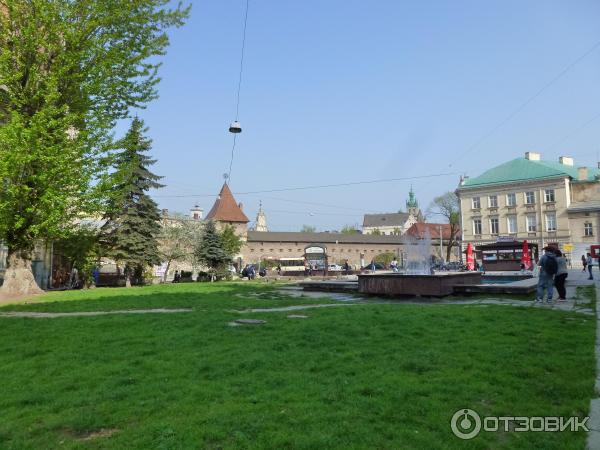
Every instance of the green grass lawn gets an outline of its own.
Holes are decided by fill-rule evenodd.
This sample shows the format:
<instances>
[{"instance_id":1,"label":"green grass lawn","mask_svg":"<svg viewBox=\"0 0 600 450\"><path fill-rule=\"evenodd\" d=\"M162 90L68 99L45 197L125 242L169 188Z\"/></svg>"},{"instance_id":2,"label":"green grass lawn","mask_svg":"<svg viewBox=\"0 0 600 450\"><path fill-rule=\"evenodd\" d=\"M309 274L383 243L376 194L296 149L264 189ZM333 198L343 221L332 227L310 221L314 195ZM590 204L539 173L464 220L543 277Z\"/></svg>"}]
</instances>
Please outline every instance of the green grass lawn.
<instances>
[{"instance_id":1,"label":"green grass lawn","mask_svg":"<svg viewBox=\"0 0 600 450\"><path fill-rule=\"evenodd\" d=\"M198 449L202 448L395 449L471 448L584 449L586 433L483 433L471 441L461 441L450 432L450 417L460 408L472 408L484 416L586 416L595 383L595 317L535 308L492 306L366 304L347 307L316 309L293 313L309 315L309 319L287 319L287 313L257 313L240 316L233 309L323 302L305 298L289 298L264 285L234 283L191 284L125 289L108 289L50 294L37 304L4 306L0 310L69 311L191 307L192 313L58 318L50 319L0 318L0 449ZM240 317L266 319L268 324L256 327L228 327L227 322ZM579 292L591 298L593 290Z\"/></svg>"}]
</instances>

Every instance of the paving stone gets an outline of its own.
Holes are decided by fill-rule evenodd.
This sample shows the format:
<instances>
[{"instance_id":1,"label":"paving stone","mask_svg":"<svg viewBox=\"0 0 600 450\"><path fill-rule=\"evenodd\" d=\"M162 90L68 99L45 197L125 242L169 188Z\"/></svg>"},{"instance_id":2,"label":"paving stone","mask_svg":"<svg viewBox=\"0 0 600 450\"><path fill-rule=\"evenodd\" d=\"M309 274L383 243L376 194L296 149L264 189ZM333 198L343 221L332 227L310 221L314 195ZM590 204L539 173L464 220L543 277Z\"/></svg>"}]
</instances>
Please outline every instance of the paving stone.
<instances>
[{"instance_id":1,"label":"paving stone","mask_svg":"<svg viewBox=\"0 0 600 450\"><path fill-rule=\"evenodd\" d=\"M234 322L239 325L261 325L266 323L266 321L265 320L253 319L238 319L234 321Z\"/></svg>"}]
</instances>

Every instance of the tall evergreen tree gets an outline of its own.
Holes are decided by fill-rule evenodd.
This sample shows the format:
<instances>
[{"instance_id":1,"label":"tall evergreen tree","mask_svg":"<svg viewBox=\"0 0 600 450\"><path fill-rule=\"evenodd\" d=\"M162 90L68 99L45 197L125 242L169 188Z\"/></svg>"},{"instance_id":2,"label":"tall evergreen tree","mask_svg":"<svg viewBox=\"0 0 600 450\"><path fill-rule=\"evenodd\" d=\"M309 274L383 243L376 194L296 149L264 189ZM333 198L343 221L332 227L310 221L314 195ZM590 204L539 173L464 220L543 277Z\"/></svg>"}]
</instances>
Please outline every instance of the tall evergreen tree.
<instances>
[{"instance_id":1,"label":"tall evergreen tree","mask_svg":"<svg viewBox=\"0 0 600 450\"><path fill-rule=\"evenodd\" d=\"M205 225L202 237L195 250L195 257L198 262L208 267L209 271L213 277L218 273L224 270L227 264L231 263L231 257L226 248L221 235L217 230L214 222L208 221Z\"/></svg>"},{"instance_id":2,"label":"tall evergreen tree","mask_svg":"<svg viewBox=\"0 0 600 450\"><path fill-rule=\"evenodd\" d=\"M128 285L133 274L139 277L147 265L160 263L157 237L161 234L160 213L156 203L147 193L150 189L164 187L158 181L162 178L150 172L149 167L157 161L144 154L151 149L151 140L142 135L147 131L142 120L136 117L126 135L119 143L122 151L114 155L114 172L111 177L114 182L105 217L106 221L102 228L102 241L108 250L108 254L120 265L124 267Z\"/></svg>"}]
</instances>

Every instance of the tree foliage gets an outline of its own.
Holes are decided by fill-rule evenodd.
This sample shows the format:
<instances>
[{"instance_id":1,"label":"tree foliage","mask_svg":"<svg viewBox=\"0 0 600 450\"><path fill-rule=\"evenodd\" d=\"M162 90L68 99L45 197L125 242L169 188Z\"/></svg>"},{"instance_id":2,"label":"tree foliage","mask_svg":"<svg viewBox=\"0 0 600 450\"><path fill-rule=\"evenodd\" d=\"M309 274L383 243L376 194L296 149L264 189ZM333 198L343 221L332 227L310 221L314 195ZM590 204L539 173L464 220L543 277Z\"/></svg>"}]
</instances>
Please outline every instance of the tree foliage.
<instances>
[{"instance_id":1,"label":"tree foliage","mask_svg":"<svg viewBox=\"0 0 600 450\"><path fill-rule=\"evenodd\" d=\"M460 236L460 219L459 200L457 196L454 192L449 191L442 195L434 198L428 209L427 214L442 216L445 220L446 223L450 224L450 237L448 241L447 248L446 261L450 260L452 248L458 244L458 240Z\"/></svg>"},{"instance_id":2,"label":"tree foliage","mask_svg":"<svg viewBox=\"0 0 600 450\"><path fill-rule=\"evenodd\" d=\"M165 272L164 279L165 281L168 274L169 267L173 261L188 261L193 264L194 249L196 244L200 239L201 233L201 223L189 219L185 217L176 217L163 222L161 232L158 238L159 246L159 256L162 262L166 262L167 266Z\"/></svg>"},{"instance_id":3,"label":"tree foliage","mask_svg":"<svg viewBox=\"0 0 600 450\"><path fill-rule=\"evenodd\" d=\"M194 253L197 261L207 267L210 273L214 275L225 270L226 266L231 263L231 256L226 249L221 235L218 231L213 221L208 221L205 224L201 240L199 241Z\"/></svg>"},{"instance_id":4,"label":"tree foliage","mask_svg":"<svg viewBox=\"0 0 600 450\"><path fill-rule=\"evenodd\" d=\"M242 239L235 233L235 229L230 225L228 225L221 231L221 237L223 244L225 250L230 257L233 258L238 255L243 245Z\"/></svg>"},{"instance_id":5,"label":"tree foliage","mask_svg":"<svg viewBox=\"0 0 600 450\"><path fill-rule=\"evenodd\" d=\"M91 281L93 269L97 266L100 258L99 233L97 226L93 224L85 223L80 223L69 229L68 233L54 242L54 252L60 252L69 262L71 266L78 269L79 276L85 285Z\"/></svg>"},{"instance_id":6,"label":"tree foliage","mask_svg":"<svg viewBox=\"0 0 600 450\"><path fill-rule=\"evenodd\" d=\"M105 216L106 221L102 228L102 242L108 250L108 255L126 268L126 273L131 274L134 270L140 273L147 265L160 263L157 237L161 234L160 215L156 202L148 195L148 190L163 187L158 181L162 178L150 172L148 167L156 162L145 154L151 147L151 140L143 136L146 131L141 120L135 117L127 134L119 143L122 151L113 156L114 171L111 175L112 187Z\"/></svg>"},{"instance_id":7,"label":"tree foliage","mask_svg":"<svg viewBox=\"0 0 600 450\"><path fill-rule=\"evenodd\" d=\"M189 10L180 6L175 9L168 9L168 0L27 0L3 0L0 4L0 181L0 239L8 244L10 253L28 261L35 241L39 238L55 238L65 235L76 217L98 210L98 187L104 184L94 182L106 169L102 155L111 144L111 131L117 121L127 117L131 108L140 108L156 97L157 69L168 45L167 28L182 25Z\"/></svg>"},{"instance_id":8,"label":"tree foliage","mask_svg":"<svg viewBox=\"0 0 600 450\"><path fill-rule=\"evenodd\" d=\"M354 226L350 225L344 225L340 231L343 234L351 235L355 234L359 234L359 230L357 230Z\"/></svg>"},{"instance_id":9,"label":"tree foliage","mask_svg":"<svg viewBox=\"0 0 600 450\"><path fill-rule=\"evenodd\" d=\"M316 232L316 227L314 226L304 224L301 228L300 232L312 233Z\"/></svg>"},{"instance_id":10,"label":"tree foliage","mask_svg":"<svg viewBox=\"0 0 600 450\"><path fill-rule=\"evenodd\" d=\"M393 259L397 258L395 254L390 252L386 252L378 254L375 258L374 257L375 262L381 263L385 265L385 266L389 266L389 265Z\"/></svg>"}]
</instances>

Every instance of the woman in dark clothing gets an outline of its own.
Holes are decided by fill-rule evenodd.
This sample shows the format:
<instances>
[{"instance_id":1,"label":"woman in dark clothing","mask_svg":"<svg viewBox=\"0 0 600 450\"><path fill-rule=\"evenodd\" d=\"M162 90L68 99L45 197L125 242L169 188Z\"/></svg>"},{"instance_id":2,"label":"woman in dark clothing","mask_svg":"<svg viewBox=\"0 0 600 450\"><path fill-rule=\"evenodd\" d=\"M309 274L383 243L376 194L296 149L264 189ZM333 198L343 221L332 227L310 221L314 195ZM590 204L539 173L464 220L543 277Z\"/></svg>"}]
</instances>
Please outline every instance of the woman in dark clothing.
<instances>
[{"instance_id":1,"label":"woman in dark clothing","mask_svg":"<svg viewBox=\"0 0 600 450\"><path fill-rule=\"evenodd\" d=\"M557 272L554 277L554 284L559 296L559 300L566 300L566 296L565 283L568 273L566 262L566 258L562 254L560 250L555 250L556 257L557 267Z\"/></svg>"}]
</instances>

